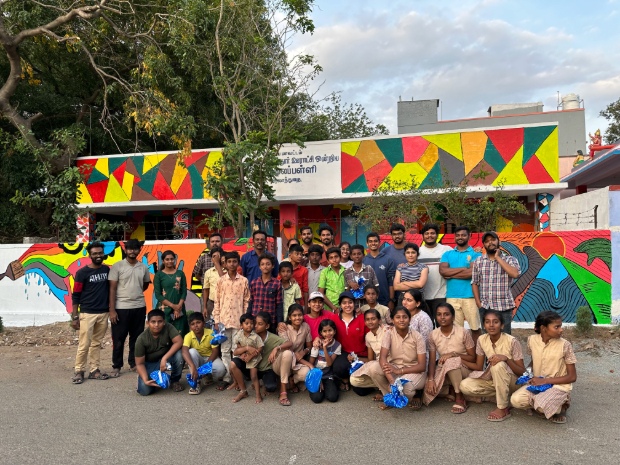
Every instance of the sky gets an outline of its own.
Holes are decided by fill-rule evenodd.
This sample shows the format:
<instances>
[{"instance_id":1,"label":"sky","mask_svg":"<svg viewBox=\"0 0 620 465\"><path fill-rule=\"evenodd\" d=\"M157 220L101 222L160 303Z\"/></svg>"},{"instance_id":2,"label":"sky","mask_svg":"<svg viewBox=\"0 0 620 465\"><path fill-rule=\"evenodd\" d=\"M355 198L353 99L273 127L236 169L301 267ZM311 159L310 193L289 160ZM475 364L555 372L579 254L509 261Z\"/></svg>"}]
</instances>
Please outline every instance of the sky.
<instances>
[{"instance_id":1,"label":"sky","mask_svg":"<svg viewBox=\"0 0 620 465\"><path fill-rule=\"evenodd\" d=\"M324 70L316 82L319 97L340 90L344 102L362 104L373 121L387 126L391 134L397 134L397 100L441 99L441 119L446 120L486 116L489 105L506 103L543 102L545 111L556 110L558 94L577 93L583 101L586 112L586 131L605 130L607 123L598 113L620 97L620 0L561 1L549 0L479 0L439 1L316 0L313 18L316 28L313 35L296 36L291 48L292 53L305 52L314 55Z\"/></svg>"}]
</instances>

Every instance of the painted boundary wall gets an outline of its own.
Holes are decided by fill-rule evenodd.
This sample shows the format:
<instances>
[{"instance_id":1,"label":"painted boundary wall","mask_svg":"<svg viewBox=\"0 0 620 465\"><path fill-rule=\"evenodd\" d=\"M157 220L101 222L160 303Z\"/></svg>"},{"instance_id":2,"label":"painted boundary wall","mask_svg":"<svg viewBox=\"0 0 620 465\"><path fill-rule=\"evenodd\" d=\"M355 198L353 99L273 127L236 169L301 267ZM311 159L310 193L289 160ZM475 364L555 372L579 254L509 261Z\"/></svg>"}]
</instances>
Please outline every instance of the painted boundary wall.
<instances>
[{"instance_id":1,"label":"painted boundary wall","mask_svg":"<svg viewBox=\"0 0 620 465\"><path fill-rule=\"evenodd\" d=\"M600 324L620 322L620 308L615 304L612 316L612 295L615 302L620 300L619 284L612 281L612 269L616 276L620 276L620 257L614 257L612 266L612 250L620 251L620 232L595 231L524 233L500 233L504 252L517 257L523 274L513 283L512 291L518 305L513 316L515 322L532 322L540 311L551 308L561 314L567 322L574 322L576 309L583 305L591 307L594 322ZM44 244L20 245L0 245L0 270L7 270L0 274L0 312L7 326L17 324L13 320L29 319L21 325L38 324L68 320L68 314L71 310L71 292L73 285L73 277L78 269L90 263L84 244ZM185 273L191 288L186 301L188 310L198 310L201 287L197 281L191 281L191 274L196 260L204 250L204 241L179 241L146 242L138 258L154 273L161 267L161 253L170 248L178 254L178 265ZM105 242L106 264L111 265L124 258L123 244L116 242ZM248 238L224 243L224 250L237 250L242 254L251 248ZM454 247L454 235L443 235L440 241ZM474 234L471 243L473 247L481 247L481 234ZM152 286L146 293L147 305L153 306ZM411 235L408 240L421 244L421 235ZM383 247L388 246L389 236L383 236Z\"/></svg>"}]
</instances>

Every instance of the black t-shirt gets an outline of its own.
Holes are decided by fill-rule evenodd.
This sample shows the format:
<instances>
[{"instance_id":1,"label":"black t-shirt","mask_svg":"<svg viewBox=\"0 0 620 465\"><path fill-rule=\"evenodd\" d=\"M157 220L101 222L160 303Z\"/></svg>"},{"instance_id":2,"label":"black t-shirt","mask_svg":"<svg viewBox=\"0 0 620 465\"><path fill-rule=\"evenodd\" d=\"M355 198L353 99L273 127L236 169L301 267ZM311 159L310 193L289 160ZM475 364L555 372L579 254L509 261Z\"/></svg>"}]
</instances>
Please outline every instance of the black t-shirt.
<instances>
[{"instance_id":1,"label":"black t-shirt","mask_svg":"<svg viewBox=\"0 0 620 465\"><path fill-rule=\"evenodd\" d=\"M103 265L99 268L94 269L86 266L78 270L75 276L72 298L73 304L78 304L82 313L104 313L109 311L109 285L108 276L110 269L107 265Z\"/></svg>"}]
</instances>

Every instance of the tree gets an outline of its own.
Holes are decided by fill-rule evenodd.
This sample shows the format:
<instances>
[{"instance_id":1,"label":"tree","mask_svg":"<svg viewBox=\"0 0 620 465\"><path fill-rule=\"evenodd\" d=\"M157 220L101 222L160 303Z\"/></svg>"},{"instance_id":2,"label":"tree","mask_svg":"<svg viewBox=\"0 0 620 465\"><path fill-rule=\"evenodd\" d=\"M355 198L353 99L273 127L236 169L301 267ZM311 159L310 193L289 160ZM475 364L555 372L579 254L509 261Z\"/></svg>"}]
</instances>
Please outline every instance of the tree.
<instances>
[{"instance_id":1,"label":"tree","mask_svg":"<svg viewBox=\"0 0 620 465\"><path fill-rule=\"evenodd\" d=\"M620 99L610 104L605 108L607 109L601 111L600 115L610 122L608 127L605 132L605 144L612 144L620 140Z\"/></svg>"}]
</instances>

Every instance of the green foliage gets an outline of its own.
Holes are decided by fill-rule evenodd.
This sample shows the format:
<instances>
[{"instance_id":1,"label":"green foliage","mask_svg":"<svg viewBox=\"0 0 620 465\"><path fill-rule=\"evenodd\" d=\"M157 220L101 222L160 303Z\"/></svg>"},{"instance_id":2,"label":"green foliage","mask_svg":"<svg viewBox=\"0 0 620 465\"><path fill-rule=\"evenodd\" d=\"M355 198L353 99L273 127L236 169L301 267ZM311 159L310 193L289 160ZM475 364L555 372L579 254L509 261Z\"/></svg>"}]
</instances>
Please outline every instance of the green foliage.
<instances>
[{"instance_id":1,"label":"green foliage","mask_svg":"<svg viewBox=\"0 0 620 465\"><path fill-rule=\"evenodd\" d=\"M132 226L125 222L111 222L105 219L99 219L96 221L94 234L96 240L101 241L106 241L111 239L114 232L119 231L128 231Z\"/></svg>"},{"instance_id":2,"label":"green foliage","mask_svg":"<svg viewBox=\"0 0 620 465\"><path fill-rule=\"evenodd\" d=\"M589 307L585 306L582 306L577 309L576 314L576 328L579 333L584 334L589 333L592 329L592 313Z\"/></svg>"},{"instance_id":3,"label":"green foliage","mask_svg":"<svg viewBox=\"0 0 620 465\"><path fill-rule=\"evenodd\" d=\"M610 104L604 109L600 112L600 116L604 117L609 123L609 124L605 132L604 139L606 144L612 144L620 140L620 99Z\"/></svg>"},{"instance_id":4,"label":"green foliage","mask_svg":"<svg viewBox=\"0 0 620 465\"><path fill-rule=\"evenodd\" d=\"M2 318L0 315L0 332L1 334L4 330L4 327Z\"/></svg>"}]
</instances>

